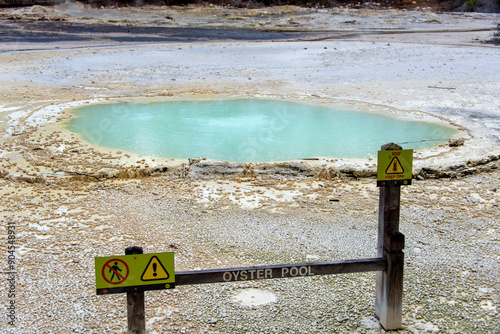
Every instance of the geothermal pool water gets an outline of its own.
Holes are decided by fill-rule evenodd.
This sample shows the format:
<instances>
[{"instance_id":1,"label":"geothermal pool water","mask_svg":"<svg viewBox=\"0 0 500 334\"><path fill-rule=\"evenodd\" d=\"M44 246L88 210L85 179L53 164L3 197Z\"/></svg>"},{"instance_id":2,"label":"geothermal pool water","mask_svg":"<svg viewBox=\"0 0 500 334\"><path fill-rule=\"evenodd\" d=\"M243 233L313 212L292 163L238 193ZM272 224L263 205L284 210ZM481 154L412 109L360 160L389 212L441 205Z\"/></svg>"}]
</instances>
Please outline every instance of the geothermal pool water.
<instances>
[{"instance_id":1,"label":"geothermal pool water","mask_svg":"<svg viewBox=\"0 0 500 334\"><path fill-rule=\"evenodd\" d=\"M453 128L428 122L400 120L385 115L293 102L257 99L228 99L224 100L190 101L175 101L151 103L119 103L91 105L74 110L75 117L68 122L67 129L80 135L91 144L148 156L183 159L194 158L204 158L221 161L267 162L292 160L316 157L365 158L375 156L381 145L391 142L398 143L405 148L422 149L433 147L451 138L457 132Z\"/></svg>"}]
</instances>

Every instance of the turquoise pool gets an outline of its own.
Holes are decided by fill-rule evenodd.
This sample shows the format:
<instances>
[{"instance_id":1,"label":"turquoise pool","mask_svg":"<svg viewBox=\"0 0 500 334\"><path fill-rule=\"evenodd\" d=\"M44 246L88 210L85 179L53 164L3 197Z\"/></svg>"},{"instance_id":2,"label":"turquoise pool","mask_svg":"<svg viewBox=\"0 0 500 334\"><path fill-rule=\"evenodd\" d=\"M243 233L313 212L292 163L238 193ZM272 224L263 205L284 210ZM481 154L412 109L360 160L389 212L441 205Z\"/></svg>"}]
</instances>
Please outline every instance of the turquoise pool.
<instances>
[{"instance_id":1,"label":"turquoise pool","mask_svg":"<svg viewBox=\"0 0 500 334\"><path fill-rule=\"evenodd\" d=\"M67 123L67 130L81 135L83 139L95 145L150 156L184 159L201 157L221 161L266 162L291 160L316 157L352 158L364 158L375 156L381 145L392 141L406 148L421 149L431 148L450 139L456 132L454 128L429 122L401 120L378 113L370 113L294 102L260 99L228 99L224 100L190 101L175 101L152 103L116 103L91 105L75 109L73 118Z\"/></svg>"}]
</instances>

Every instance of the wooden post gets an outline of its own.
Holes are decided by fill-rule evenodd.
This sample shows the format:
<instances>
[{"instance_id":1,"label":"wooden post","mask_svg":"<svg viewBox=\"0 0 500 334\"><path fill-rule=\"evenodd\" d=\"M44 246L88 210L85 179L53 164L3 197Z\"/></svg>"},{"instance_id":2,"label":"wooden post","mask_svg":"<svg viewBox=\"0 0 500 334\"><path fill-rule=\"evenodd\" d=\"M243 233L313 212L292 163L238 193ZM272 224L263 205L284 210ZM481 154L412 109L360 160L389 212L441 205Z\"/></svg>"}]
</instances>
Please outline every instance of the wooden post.
<instances>
[{"instance_id":1,"label":"wooden post","mask_svg":"<svg viewBox=\"0 0 500 334\"><path fill-rule=\"evenodd\" d=\"M404 235L399 232L400 198L400 186L380 186L378 235L377 256L385 258L387 262L387 270L383 271L377 272L376 283L376 290L375 313L381 324L386 330L393 330L402 328L402 307L403 285L404 254L402 251L404 247ZM395 144L382 145L382 150L399 150L403 148Z\"/></svg>"},{"instance_id":2,"label":"wooden post","mask_svg":"<svg viewBox=\"0 0 500 334\"><path fill-rule=\"evenodd\" d=\"M145 334L145 311L144 292L127 292L127 305L128 327L128 334ZM133 246L125 249L125 255L143 254L143 249L137 246Z\"/></svg>"}]
</instances>

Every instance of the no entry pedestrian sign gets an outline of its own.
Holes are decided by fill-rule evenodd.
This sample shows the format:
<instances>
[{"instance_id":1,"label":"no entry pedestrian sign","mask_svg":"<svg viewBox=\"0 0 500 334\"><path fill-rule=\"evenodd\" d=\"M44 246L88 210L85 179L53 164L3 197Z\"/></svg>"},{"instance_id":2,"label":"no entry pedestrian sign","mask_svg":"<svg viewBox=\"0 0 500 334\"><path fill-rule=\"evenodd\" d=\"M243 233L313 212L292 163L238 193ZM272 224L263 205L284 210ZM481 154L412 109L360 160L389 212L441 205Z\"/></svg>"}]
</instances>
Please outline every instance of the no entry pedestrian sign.
<instances>
[{"instance_id":1,"label":"no entry pedestrian sign","mask_svg":"<svg viewBox=\"0 0 500 334\"><path fill-rule=\"evenodd\" d=\"M102 257L95 258L96 290L97 294L104 294L128 292L137 292L151 290L170 289L175 287L174 252L168 252L166 253L138 254L120 256Z\"/></svg>"},{"instance_id":2,"label":"no entry pedestrian sign","mask_svg":"<svg viewBox=\"0 0 500 334\"><path fill-rule=\"evenodd\" d=\"M386 186L407 185L411 184L412 176L413 154L413 150L409 149L410 150L384 150L378 151L377 186Z\"/></svg>"}]
</instances>

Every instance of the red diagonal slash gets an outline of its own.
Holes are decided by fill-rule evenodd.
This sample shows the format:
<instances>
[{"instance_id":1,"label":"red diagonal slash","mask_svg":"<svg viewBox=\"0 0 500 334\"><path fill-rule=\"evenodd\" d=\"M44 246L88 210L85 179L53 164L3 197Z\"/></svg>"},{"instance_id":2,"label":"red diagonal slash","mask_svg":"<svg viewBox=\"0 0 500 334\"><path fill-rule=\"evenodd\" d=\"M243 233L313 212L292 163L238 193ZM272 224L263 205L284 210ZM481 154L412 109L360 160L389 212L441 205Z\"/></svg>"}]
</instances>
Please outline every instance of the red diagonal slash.
<instances>
[{"instance_id":1,"label":"red diagonal slash","mask_svg":"<svg viewBox=\"0 0 500 334\"><path fill-rule=\"evenodd\" d=\"M123 282L125 279L125 277L124 277L114 269L108 264L106 264L107 267L112 270L115 274L119 276L119 279L120 277Z\"/></svg>"}]
</instances>

